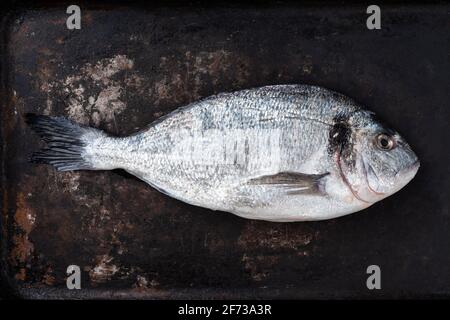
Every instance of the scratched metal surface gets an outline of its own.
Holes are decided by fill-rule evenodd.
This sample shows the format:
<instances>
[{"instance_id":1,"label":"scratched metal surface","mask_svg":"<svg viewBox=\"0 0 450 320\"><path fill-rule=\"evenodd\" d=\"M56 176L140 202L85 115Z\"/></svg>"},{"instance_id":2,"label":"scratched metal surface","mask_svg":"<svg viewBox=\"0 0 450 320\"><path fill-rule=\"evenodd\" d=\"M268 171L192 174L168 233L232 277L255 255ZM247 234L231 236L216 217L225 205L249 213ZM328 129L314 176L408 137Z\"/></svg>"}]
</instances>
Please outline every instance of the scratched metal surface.
<instances>
[{"instance_id":1,"label":"scratched metal surface","mask_svg":"<svg viewBox=\"0 0 450 320\"><path fill-rule=\"evenodd\" d=\"M113 6L82 9L82 30L66 30L65 6L20 10L3 20L3 28L2 84L2 257L3 292L27 298L277 298L432 297L448 296L450 285L449 178L447 136L450 116L448 90L449 60L447 6L385 6L382 10L382 30L370 31L365 28L365 6L296 6L279 3L258 8L250 6L228 8L224 6L138 7ZM56 173L51 167L30 165L26 158L39 142L23 122L25 112L67 116L74 120L101 128L118 135L130 134L178 107L205 96L225 91L278 83L305 83L325 86L348 95L372 109L405 136L421 159L422 166L416 178L399 193L362 212L334 220L311 223L274 223L245 220L227 213L215 212L185 204L161 194L144 183L120 171ZM72 263L82 268L82 290L70 291L65 287L66 267ZM380 265L382 272L382 291L369 291L366 287L366 267L372 264Z\"/></svg>"}]
</instances>

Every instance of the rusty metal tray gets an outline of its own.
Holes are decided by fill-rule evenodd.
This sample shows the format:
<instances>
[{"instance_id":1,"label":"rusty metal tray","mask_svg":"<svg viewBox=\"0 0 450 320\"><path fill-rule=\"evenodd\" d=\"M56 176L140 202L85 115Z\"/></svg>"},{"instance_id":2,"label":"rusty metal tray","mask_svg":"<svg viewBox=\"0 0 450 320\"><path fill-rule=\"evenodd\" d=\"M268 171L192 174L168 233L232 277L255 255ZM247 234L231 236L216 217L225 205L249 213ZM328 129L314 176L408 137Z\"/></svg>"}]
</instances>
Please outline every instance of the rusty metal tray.
<instances>
[{"instance_id":1,"label":"rusty metal tray","mask_svg":"<svg viewBox=\"0 0 450 320\"><path fill-rule=\"evenodd\" d=\"M127 5L121 4L81 5L81 30L70 30L66 28L67 5L51 4L40 7L16 7L3 12L1 59L1 227L2 296L30 298L265 298L369 298L448 297L450 290L450 240L448 131L450 115L448 89L449 53L447 5L382 5L382 30L367 30L365 5L320 5L265 2L264 6L246 5ZM60 115L122 135L133 133L162 115L199 98L224 91L281 83L305 83L325 86L351 96L377 113L406 137L420 157L422 165L416 178L400 192L362 212L334 220L310 223L274 223L245 220L232 215L191 206L168 197L121 171L56 173L51 167L27 163L27 158L39 142L24 123L24 113ZM81 267L81 290L67 290L66 269L70 264ZM382 290L367 290L368 265L379 265L382 276Z\"/></svg>"}]
</instances>

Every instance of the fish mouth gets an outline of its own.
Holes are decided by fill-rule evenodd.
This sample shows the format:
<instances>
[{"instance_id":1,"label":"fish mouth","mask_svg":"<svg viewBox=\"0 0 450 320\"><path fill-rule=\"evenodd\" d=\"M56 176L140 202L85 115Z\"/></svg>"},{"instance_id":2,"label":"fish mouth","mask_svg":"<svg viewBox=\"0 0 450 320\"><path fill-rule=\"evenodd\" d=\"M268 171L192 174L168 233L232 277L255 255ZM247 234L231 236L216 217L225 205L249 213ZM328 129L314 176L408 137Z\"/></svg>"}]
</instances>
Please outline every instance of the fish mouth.
<instances>
[{"instance_id":1,"label":"fish mouth","mask_svg":"<svg viewBox=\"0 0 450 320\"><path fill-rule=\"evenodd\" d=\"M410 180L414 177L418 170L420 166L420 161L417 159L414 163L407 167L397 172L395 175L396 178L402 176L407 177L409 181Z\"/></svg>"},{"instance_id":2,"label":"fish mouth","mask_svg":"<svg viewBox=\"0 0 450 320\"><path fill-rule=\"evenodd\" d=\"M398 171L395 175L396 180L400 178L407 182L403 184L402 183L402 187L414 177L418 170L420 166L420 161L417 159L414 163L407 167L403 169ZM370 164L368 164L363 160L363 164L364 176L365 176L367 189L376 196L380 197L384 197L387 193L378 191L370 185L370 182L368 174L369 172L378 180L378 177Z\"/></svg>"},{"instance_id":3,"label":"fish mouth","mask_svg":"<svg viewBox=\"0 0 450 320\"><path fill-rule=\"evenodd\" d=\"M399 171L397 174L398 175L402 173L407 173L411 171L417 171L419 169L420 165L420 161L417 159L415 162L408 167L404 169Z\"/></svg>"}]
</instances>

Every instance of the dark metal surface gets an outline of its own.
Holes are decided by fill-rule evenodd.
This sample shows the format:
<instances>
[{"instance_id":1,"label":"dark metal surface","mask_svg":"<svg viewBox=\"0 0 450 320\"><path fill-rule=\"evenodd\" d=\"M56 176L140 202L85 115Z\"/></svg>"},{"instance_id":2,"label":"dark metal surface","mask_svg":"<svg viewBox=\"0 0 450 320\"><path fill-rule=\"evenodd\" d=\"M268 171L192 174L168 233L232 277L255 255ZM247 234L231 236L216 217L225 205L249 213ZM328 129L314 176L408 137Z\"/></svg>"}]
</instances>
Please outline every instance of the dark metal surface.
<instances>
[{"instance_id":1,"label":"dark metal surface","mask_svg":"<svg viewBox=\"0 0 450 320\"><path fill-rule=\"evenodd\" d=\"M371 31L366 28L366 6L296 6L279 3L258 8L250 6L228 8L224 6L138 7L113 6L94 9L82 8L82 30L67 30L65 6L20 11L3 20L7 53L1 60L2 76L2 258L4 283L19 296L36 298L289 298L408 297L448 296L450 291L450 235L448 147L449 105L448 6L382 6L382 30ZM274 223L245 220L227 213L215 212L185 204L161 194L144 183L120 171L58 173L50 167L27 163L28 154L37 148L38 140L24 124L23 115L27 112L66 116L120 135L130 134L177 107L218 92L280 83L305 83L325 86L352 97L377 113L403 135L420 157L422 166L416 178L399 193L359 213L329 221L309 223ZM65 286L66 267L73 264L82 268L82 290L69 291ZM382 291L369 291L366 287L366 268L372 264L380 265L382 272Z\"/></svg>"}]
</instances>

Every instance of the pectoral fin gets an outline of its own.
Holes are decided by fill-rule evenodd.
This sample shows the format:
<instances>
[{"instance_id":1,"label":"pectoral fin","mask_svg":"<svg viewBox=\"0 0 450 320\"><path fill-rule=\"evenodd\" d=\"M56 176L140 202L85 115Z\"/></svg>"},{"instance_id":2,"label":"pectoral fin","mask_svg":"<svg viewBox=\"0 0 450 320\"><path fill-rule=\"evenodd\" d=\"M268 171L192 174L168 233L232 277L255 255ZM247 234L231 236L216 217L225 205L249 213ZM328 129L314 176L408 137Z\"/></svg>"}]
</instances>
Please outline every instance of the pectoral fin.
<instances>
[{"instance_id":1,"label":"pectoral fin","mask_svg":"<svg viewBox=\"0 0 450 320\"><path fill-rule=\"evenodd\" d=\"M248 183L250 185L259 185L272 186L285 189L287 194L292 195L308 194L311 195L323 195L324 191L322 178L328 175L330 173L318 174L306 174L294 172L281 172L274 175L268 175L255 178L249 180Z\"/></svg>"}]
</instances>

